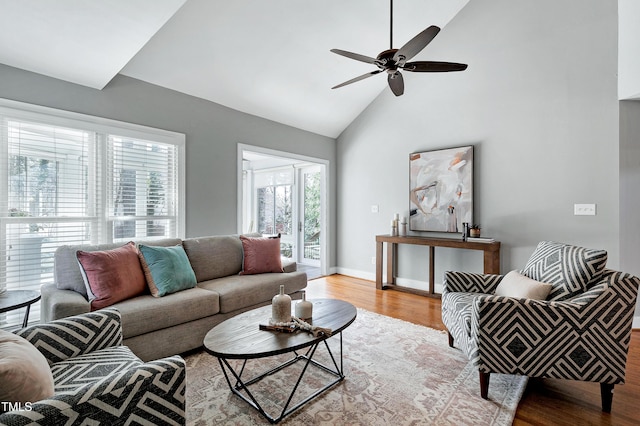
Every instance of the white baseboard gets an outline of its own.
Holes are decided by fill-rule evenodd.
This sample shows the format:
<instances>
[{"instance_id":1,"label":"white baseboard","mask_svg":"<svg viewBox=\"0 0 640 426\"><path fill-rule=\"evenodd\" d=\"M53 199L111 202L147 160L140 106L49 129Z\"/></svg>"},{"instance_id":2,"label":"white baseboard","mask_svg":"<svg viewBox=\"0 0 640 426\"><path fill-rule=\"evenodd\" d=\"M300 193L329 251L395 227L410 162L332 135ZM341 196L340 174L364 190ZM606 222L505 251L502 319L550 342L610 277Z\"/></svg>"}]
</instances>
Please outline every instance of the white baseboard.
<instances>
[{"instance_id":1,"label":"white baseboard","mask_svg":"<svg viewBox=\"0 0 640 426\"><path fill-rule=\"evenodd\" d=\"M372 281L376 281L375 273L371 273L363 271L340 267L336 267L331 269L335 271L334 273L353 277Z\"/></svg>"},{"instance_id":2,"label":"white baseboard","mask_svg":"<svg viewBox=\"0 0 640 426\"><path fill-rule=\"evenodd\" d=\"M366 272L352 269L338 267L331 269L335 269L335 273L362 279L370 280L375 282L376 278L375 273ZM415 280L404 278L396 278L396 283L397 285L409 287L417 289L426 290L428 289L428 282L425 281ZM440 293L442 292L443 285L440 283L435 283L435 292Z\"/></svg>"},{"instance_id":3,"label":"white baseboard","mask_svg":"<svg viewBox=\"0 0 640 426\"><path fill-rule=\"evenodd\" d=\"M633 321L632 328L635 329L640 329L640 316L634 316Z\"/></svg>"}]
</instances>

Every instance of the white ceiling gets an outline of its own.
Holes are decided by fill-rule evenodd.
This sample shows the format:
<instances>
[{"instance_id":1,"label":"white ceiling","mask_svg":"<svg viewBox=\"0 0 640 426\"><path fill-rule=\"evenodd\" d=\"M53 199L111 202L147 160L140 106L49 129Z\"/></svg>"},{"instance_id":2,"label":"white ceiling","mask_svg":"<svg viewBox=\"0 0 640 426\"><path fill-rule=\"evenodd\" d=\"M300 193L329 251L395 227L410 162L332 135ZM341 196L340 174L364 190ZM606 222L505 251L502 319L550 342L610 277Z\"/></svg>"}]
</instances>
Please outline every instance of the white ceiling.
<instances>
[{"instance_id":1,"label":"white ceiling","mask_svg":"<svg viewBox=\"0 0 640 426\"><path fill-rule=\"evenodd\" d=\"M378 75L339 89L331 90L332 86L375 69L374 66L330 53L330 48L338 48L374 57L389 47L389 0L328 0L313 2L294 0L39 0L0 0L0 63L99 89L103 88L118 73L218 103L234 109L330 137L336 137L387 87L385 75ZM429 25L444 27L469 0L403 0L394 3L394 47L398 48ZM429 57L428 47L414 59L464 62L464 58ZM406 91L420 80L405 77Z\"/></svg>"}]
</instances>

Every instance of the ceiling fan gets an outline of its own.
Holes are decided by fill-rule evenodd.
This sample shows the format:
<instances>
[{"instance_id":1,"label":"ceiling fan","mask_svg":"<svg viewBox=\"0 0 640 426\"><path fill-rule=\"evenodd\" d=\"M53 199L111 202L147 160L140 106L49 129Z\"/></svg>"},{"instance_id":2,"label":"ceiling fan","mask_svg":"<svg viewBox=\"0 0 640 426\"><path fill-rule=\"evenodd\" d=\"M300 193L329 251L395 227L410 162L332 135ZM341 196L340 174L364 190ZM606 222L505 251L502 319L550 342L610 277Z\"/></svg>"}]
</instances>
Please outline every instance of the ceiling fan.
<instances>
[{"instance_id":1,"label":"ceiling fan","mask_svg":"<svg viewBox=\"0 0 640 426\"><path fill-rule=\"evenodd\" d=\"M421 61L407 62L421 51L433 40L440 30L438 26L430 26L417 35L399 49L393 49L393 0L390 0L390 49L383 51L375 58L338 49L331 49L331 52L356 60L376 65L379 69L362 75L332 87L333 90L367 78L382 72L386 71L389 86L394 95L401 96L404 92L404 82L400 70L415 72L441 72L462 71L467 68L467 64L447 62L427 61Z\"/></svg>"}]
</instances>

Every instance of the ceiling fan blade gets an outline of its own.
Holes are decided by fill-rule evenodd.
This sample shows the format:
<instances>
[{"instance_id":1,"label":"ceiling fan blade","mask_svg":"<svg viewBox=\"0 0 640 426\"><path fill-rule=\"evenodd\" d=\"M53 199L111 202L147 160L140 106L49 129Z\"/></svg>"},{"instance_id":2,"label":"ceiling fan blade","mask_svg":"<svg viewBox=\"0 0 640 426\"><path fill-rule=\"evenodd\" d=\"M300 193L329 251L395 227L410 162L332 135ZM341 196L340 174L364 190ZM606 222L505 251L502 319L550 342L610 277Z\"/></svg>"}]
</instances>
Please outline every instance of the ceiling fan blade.
<instances>
[{"instance_id":1,"label":"ceiling fan blade","mask_svg":"<svg viewBox=\"0 0 640 426\"><path fill-rule=\"evenodd\" d=\"M375 63L376 59L363 55L346 51L338 49L331 49L330 51L337 54L356 60L368 63L373 64Z\"/></svg>"},{"instance_id":2,"label":"ceiling fan blade","mask_svg":"<svg viewBox=\"0 0 640 426\"><path fill-rule=\"evenodd\" d=\"M342 83L331 88L334 89L339 88L350 84L367 78L374 75L379 73L383 71L381 70L376 70L369 73L367 73Z\"/></svg>"},{"instance_id":3,"label":"ceiling fan blade","mask_svg":"<svg viewBox=\"0 0 640 426\"><path fill-rule=\"evenodd\" d=\"M440 32L440 28L436 26L430 26L417 35L397 51L394 56L394 60L398 61L402 56L405 60L409 60L425 48L435 37Z\"/></svg>"},{"instance_id":4,"label":"ceiling fan blade","mask_svg":"<svg viewBox=\"0 0 640 426\"><path fill-rule=\"evenodd\" d=\"M393 74L388 74L388 83L391 90L395 96L401 96L404 92L404 83L402 75L400 72L397 71Z\"/></svg>"},{"instance_id":5,"label":"ceiling fan blade","mask_svg":"<svg viewBox=\"0 0 640 426\"><path fill-rule=\"evenodd\" d=\"M413 72L443 72L462 71L466 70L468 66L467 64L447 62L429 61L416 61L407 63L402 67L403 70Z\"/></svg>"}]
</instances>

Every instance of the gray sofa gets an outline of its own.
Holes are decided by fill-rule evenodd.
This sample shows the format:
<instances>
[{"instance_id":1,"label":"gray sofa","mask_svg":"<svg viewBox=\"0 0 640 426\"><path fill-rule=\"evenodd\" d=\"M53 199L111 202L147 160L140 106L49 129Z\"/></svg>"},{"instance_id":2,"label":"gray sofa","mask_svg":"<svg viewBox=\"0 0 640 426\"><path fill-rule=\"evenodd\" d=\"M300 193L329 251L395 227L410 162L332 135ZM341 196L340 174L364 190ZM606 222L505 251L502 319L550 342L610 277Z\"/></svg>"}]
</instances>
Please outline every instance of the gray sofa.
<instances>
[{"instance_id":1,"label":"gray sofa","mask_svg":"<svg viewBox=\"0 0 640 426\"><path fill-rule=\"evenodd\" d=\"M201 347L205 335L212 327L226 319L245 311L269 304L281 285L285 285L285 292L297 299L307 284L306 273L297 271L295 262L283 263L285 273L267 273L252 275L239 275L243 262L243 249L239 235L228 235L184 239L166 239L142 242L147 245L171 246L182 244L194 271L198 283L196 287L158 298L145 294L111 305L121 313L124 344L143 360L148 361L184 352ZM90 251L106 250L121 246L123 244L104 244L87 246L63 246L57 249L54 258L54 284L42 285L41 315L43 323L49 321L89 312L90 304L76 255L77 250Z\"/></svg>"}]
</instances>

